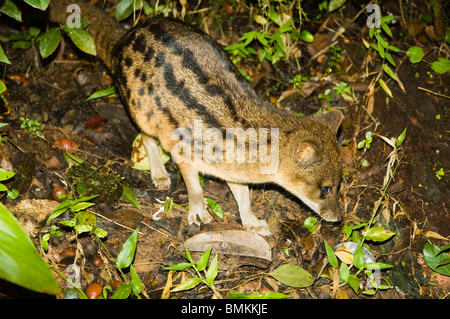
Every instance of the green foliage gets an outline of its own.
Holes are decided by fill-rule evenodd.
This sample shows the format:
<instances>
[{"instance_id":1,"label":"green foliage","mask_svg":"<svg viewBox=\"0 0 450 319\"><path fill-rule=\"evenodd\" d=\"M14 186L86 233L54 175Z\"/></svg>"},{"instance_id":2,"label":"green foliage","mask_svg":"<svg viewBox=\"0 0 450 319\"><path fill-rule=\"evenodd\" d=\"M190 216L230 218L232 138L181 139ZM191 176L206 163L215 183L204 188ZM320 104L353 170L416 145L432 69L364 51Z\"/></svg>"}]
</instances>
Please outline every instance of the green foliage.
<instances>
[{"instance_id":1,"label":"green foliage","mask_svg":"<svg viewBox=\"0 0 450 319\"><path fill-rule=\"evenodd\" d=\"M34 291L50 294L57 294L61 292L59 285L46 262L42 259L32 242L11 213L0 203L0 278Z\"/></svg>"},{"instance_id":2,"label":"green foliage","mask_svg":"<svg viewBox=\"0 0 450 319\"><path fill-rule=\"evenodd\" d=\"M194 263L190 253L186 247L185 249L186 257L190 263L180 263L164 268L165 270L183 271L191 267L196 272L197 276L190 279L174 287L170 292L177 292L182 291L189 290L194 288L203 282L215 292L214 281L217 276L218 272L218 254L215 255L209 266L206 271L212 247L211 245L201 256L197 263Z\"/></svg>"},{"instance_id":3,"label":"green foliage","mask_svg":"<svg viewBox=\"0 0 450 319\"><path fill-rule=\"evenodd\" d=\"M450 61L448 58L440 57L437 59L439 60L432 63L432 67L435 72L439 74L443 74L449 71L450 71Z\"/></svg>"},{"instance_id":4,"label":"green foliage","mask_svg":"<svg viewBox=\"0 0 450 319\"><path fill-rule=\"evenodd\" d=\"M292 287L299 288L303 288L311 286L314 283L315 279L310 273L303 269L295 265L291 264L285 264L267 274L284 284Z\"/></svg>"},{"instance_id":5,"label":"green foliage","mask_svg":"<svg viewBox=\"0 0 450 319\"><path fill-rule=\"evenodd\" d=\"M305 220L303 225L307 228L309 232L313 233L317 228L317 218L313 216L310 216Z\"/></svg>"},{"instance_id":6,"label":"green foliage","mask_svg":"<svg viewBox=\"0 0 450 319\"><path fill-rule=\"evenodd\" d=\"M424 247L423 252L424 259L427 265L434 271L438 273L446 276L450 276L450 258L449 254L445 252L450 250L450 243L440 248L439 247L429 243L426 243Z\"/></svg>"},{"instance_id":7,"label":"green foliage","mask_svg":"<svg viewBox=\"0 0 450 319\"><path fill-rule=\"evenodd\" d=\"M34 132L36 136L41 137L40 133L38 132L42 131L42 129L40 121L38 119L34 120L31 120L27 118L20 117L20 119L22 122L21 126L20 127L29 131L30 132Z\"/></svg>"},{"instance_id":8,"label":"green foliage","mask_svg":"<svg viewBox=\"0 0 450 319\"><path fill-rule=\"evenodd\" d=\"M365 139L364 139L358 143L358 149L361 149L365 147L367 150L370 149L371 144L373 140L373 133L371 131L367 131L365 135Z\"/></svg>"},{"instance_id":9,"label":"green foliage","mask_svg":"<svg viewBox=\"0 0 450 319\"><path fill-rule=\"evenodd\" d=\"M417 46L412 46L407 50L406 55L408 56L411 63L416 63L420 62L423 58L424 57L424 53L422 48Z\"/></svg>"},{"instance_id":10,"label":"green foliage","mask_svg":"<svg viewBox=\"0 0 450 319\"><path fill-rule=\"evenodd\" d=\"M0 183L0 192L6 192L8 197L11 199L14 199L18 197L19 193L17 189L9 189L2 183ZM12 178L15 174L15 172L9 171L4 170L6 169L0 168L0 182L6 181Z\"/></svg>"}]
</instances>

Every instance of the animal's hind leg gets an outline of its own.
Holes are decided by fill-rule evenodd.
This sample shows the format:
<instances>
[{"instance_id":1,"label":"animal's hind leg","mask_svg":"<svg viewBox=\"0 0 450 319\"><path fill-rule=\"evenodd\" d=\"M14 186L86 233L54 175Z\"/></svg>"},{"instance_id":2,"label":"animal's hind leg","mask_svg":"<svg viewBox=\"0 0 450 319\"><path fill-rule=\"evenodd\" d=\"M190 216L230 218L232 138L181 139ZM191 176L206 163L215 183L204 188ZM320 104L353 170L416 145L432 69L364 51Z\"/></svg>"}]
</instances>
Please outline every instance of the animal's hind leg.
<instances>
[{"instance_id":1,"label":"animal's hind leg","mask_svg":"<svg viewBox=\"0 0 450 319\"><path fill-rule=\"evenodd\" d=\"M154 185L158 188L162 190L166 190L170 188L171 181L163 163L162 162L157 142L154 138L142 132L142 137L143 143L148 155L150 162L151 175Z\"/></svg>"}]
</instances>

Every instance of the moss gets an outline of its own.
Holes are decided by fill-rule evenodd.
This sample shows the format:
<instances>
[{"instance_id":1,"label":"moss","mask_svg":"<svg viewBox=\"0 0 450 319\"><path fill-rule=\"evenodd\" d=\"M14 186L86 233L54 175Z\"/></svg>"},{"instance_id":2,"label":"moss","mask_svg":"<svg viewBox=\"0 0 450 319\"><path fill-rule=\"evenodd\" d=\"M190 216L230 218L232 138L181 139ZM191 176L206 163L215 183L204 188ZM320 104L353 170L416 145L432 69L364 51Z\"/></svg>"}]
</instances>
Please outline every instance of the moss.
<instances>
[{"instance_id":1,"label":"moss","mask_svg":"<svg viewBox=\"0 0 450 319\"><path fill-rule=\"evenodd\" d=\"M68 176L72 179L74 184L78 190L83 190L83 195L87 196L94 195L99 195L97 199L99 202L103 202L108 204L112 204L118 201L122 193L121 179L120 176L109 172L102 172L102 168L96 168L86 161L81 164L71 167L68 172Z\"/></svg>"}]
</instances>

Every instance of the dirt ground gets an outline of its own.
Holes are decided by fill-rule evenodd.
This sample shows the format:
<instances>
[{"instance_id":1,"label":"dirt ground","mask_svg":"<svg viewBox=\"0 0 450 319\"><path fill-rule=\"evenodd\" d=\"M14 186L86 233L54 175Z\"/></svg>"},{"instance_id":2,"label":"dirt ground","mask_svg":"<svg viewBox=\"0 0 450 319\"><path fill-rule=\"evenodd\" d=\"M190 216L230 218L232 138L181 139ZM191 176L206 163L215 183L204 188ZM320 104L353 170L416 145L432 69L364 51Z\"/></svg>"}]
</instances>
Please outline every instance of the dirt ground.
<instances>
[{"instance_id":1,"label":"dirt ground","mask_svg":"<svg viewBox=\"0 0 450 319\"><path fill-rule=\"evenodd\" d=\"M265 238L271 250L272 261L221 253L216 287L224 298L228 292L260 293L278 291L296 298L449 298L450 278L433 272L423 260L423 249L427 241L441 247L450 241L449 141L449 72L441 75L433 72L430 65L440 54L449 53L448 47L430 38L425 31L425 24L418 23L417 30L411 35L399 21L391 27L394 35L390 43L406 51L412 45L422 46L426 54L423 62L413 65L405 55L394 55L397 65L396 71L404 90L394 81L384 77L392 92L392 99L376 84L372 108L368 109L370 83L381 69L382 62L375 52L364 48L361 37L368 38L364 15L352 22L359 9L350 3L330 16L324 29L324 19L305 22L305 26L317 39L313 44L297 43L302 55L274 66L266 61L260 64L255 60L241 65L253 78L256 92L277 107L307 115L314 114L324 102L317 97L335 82L346 81L354 90L357 102L334 95L331 107L342 111L345 117L338 135L344 173L341 188L341 206L346 213L342 224L326 223L286 191L272 185L254 186L251 192L252 209L258 217L268 220L272 236ZM11 43L1 44L12 64L0 64L11 112L0 121L10 124L0 129L7 140L0 145L1 168L16 171L16 176L5 185L19 190L20 196L13 201L5 196L1 200L13 212L50 265L69 275L67 268L75 261L81 268L83 290L93 281L116 288L122 280L111 264L132 230L139 226L138 247L133 265L144 284L147 298L161 298L170 273L163 267L186 261L183 245L187 239L202 232L241 229L236 204L225 183L204 178L205 196L215 200L227 214L221 219L215 216L213 224L188 226L186 207L176 206L167 214L157 214L167 196L179 205L187 202L187 192L176 165L170 161L166 165L172 180L171 191L160 191L153 186L148 172L133 169L131 161L132 143L138 132L117 96L86 101L88 95L113 84L104 65L93 57L80 53L67 38L59 51L43 61L34 47L24 50L12 49ZM383 273L394 288L379 291L373 296L357 295L347 284L334 290L330 266L323 271L326 256L324 238L332 247L346 240L342 230L344 226L357 225L370 219L380 198L383 202L377 213L376 224L396 233L389 241L368 244L377 261L394 265ZM59 202L52 197L52 190L59 185L76 195L76 175L55 141L62 138L70 139L78 144L74 154L92 165L101 176L115 177L120 183L107 185L90 210L96 213L98 226L109 233L102 242L89 235L75 236L72 229L61 227L62 236L51 236L48 253L41 248L40 239L51 227L44 222ZM221 44L233 44L248 28L248 11L221 15L222 33L209 16L210 34ZM298 265L314 275L323 274L313 285L305 289L291 288L264 274L286 263ZM395 138L406 128L407 132L391 182L384 196L382 186L388 167L388 156L393 149L380 136ZM329 50L319 51L331 43L337 29L346 24L345 32L336 40L342 54L339 61L343 72L327 74L325 70L332 56ZM175 298L212 298L213 292L205 286L171 294ZM129 185L140 203L140 210L120 199L121 191L120 182ZM40 120L43 129L40 137L21 128L21 117ZM307 85L314 89L306 94L289 83L294 73L309 77ZM28 27L2 18L0 34L8 36ZM0 297L23 297L24 290L0 281ZM357 145L368 131L376 132L369 150L358 149ZM317 217L316 231L310 232L303 224L309 216ZM382 9L401 15L397 2L382 3ZM175 271L172 279L175 284L190 274ZM303 7L312 17L317 6L305 1ZM416 14L424 8L405 6L404 10ZM50 223L55 225L71 216L65 213ZM437 177L437 173L442 167L445 175ZM59 278L62 288L68 284ZM361 167L365 159L369 167ZM95 178L82 176L82 180Z\"/></svg>"}]
</instances>

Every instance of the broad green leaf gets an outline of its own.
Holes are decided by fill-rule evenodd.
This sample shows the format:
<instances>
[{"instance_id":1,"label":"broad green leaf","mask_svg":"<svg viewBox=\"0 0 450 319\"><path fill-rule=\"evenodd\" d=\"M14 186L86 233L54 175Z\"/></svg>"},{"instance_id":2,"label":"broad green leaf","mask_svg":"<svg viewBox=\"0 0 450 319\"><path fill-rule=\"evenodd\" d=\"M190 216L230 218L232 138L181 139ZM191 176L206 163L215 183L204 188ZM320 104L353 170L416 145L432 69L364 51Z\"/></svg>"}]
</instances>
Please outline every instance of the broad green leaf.
<instances>
[{"instance_id":1,"label":"broad green leaf","mask_svg":"<svg viewBox=\"0 0 450 319\"><path fill-rule=\"evenodd\" d=\"M50 0L24 0L26 3L33 7L41 10L44 11L46 10L49 4Z\"/></svg>"},{"instance_id":2,"label":"broad green leaf","mask_svg":"<svg viewBox=\"0 0 450 319\"><path fill-rule=\"evenodd\" d=\"M140 294L142 290L143 286L143 284L141 280L138 275L134 269L133 265L130 265L130 275L131 283L133 288L133 292L136 296Z\"/></svg>"},{"instance_id":3,"label":"broad green leaf","mask_svg":"<svg viewBox=\"0 0 450 319\"><path fill-rule=\"evenodd\" d=\"M329 4L328 5L328 11L331 12L335 11L336 10L342 6L346 3L346 0L330 0Z\"/></svg>"},{"instance_id":4,"label":"broad green leaf","mask_svg":"<svg viewBox=\"0 0 450 319\"><path fill-rule=\"evenodd\" d=\"M218 254L216 254L216 255L211 262L207 272L205 276L206 282L208 286L211 286L217 276L218 272Z\"/></svg>"},{"instance_id":5,"label":"broad green leaf","mask_svg":"<svg viewBox=\"0 0 450 319\"><path fill-rule=\"evenodd\" d=\"M346 263L342 262L339 271L339 276L342 281L347 282L349 278L350 275L349 268Z\"/></svg>"},{"instance_id":6,"label":"broad green leaf","mask_svg":"<svg viewBox=\"0 0 450 319\"><path fill-rule=\"evenodd\" d=\"M450 69L450 60L446 58L440 57L437 59L439 60L432 63L432 67L435 72L439 74L443 74L449 71Z\"/></svg>"},{"instance_id":7,"label":"broad green leaf","mask_svg":"<svg viewBox=\"0 0 450 319\"><path fill-rule=\"evenodd\" d=\"M85 30L80 28L70 28L66 26L68 25L64 25L63 30L68 33L69 36L73 42L80 50L84 52L95 56L97 55L94 41L90 34Z\"/></svg>"},{"instance_id":8,"label":"broad green leaf","mask_svg":"<svg viewBox=\"0 0 450 319\"><path fill-rule=\"evenodd\" d=\"M127 18L132 14L134 6L134 1L132 0L122 0L116 5L115 16L115 17L117 21L121 21ZM136 8L139 8L138 4L136 2Z\"/></svg>"},{"instance_id":9,"label":"broad green leaf","mask_svg":"<svg viewBox=\"0 0 450 319\"><path fill-rule=\"evenodd\" d=\"M208 205L219 218L223 219L224 217L223 211L220 205L215 201L209 198L205 198L205 202L206 201Z\"/></svg>"},{"instance_id":10,"label":"broad green leaf","mask_svg":"<svg viewBox=\"0 0 450 319\"><path fill-rule=\"evenodd\" d=\"M405 127L405 128L401 134L397 137L395 143L395 147L397 148L402 145L405 139L406 135L407 127Z\"/></svg>"},{"instance_id":11,"label":"broad green leaf","mask_svg":"<svg viewBox=\"0 0 450 319\"><path fill-rule=\"evenodd\" d=\"M0 278L34 291L50 294L57 294L62 291L52 272L47 264L41 257L30 239L12 214L0 202Z\"/></svg>"},{"instance_id":12,"label":"broad green leaf","mask_svg":"<svg viewBox=\"0 0 450 319\"><path fill-rule=\"evenodd\" d=\"M133 289L133 287L132 283L128 282L124 282L126 283L123 283L119 286L111 297L111 299L127 299L130 295Z\"/></svg>"},{"instance_id":13,"label":"broad green leaf","mask_svg":"<svg viewBox=\"0 0 450 319\"><path fill-rule=\"evenodd\" d=\"M202 255L198 261L197 264L197 269L199 272L204 270L205 269L206 269L212 248L212 244Z\"/></svg>"},{"instance_id":14,"label":"broad green leaf","mask_svg":"<svg viewBox=\"0 0 450 319\"><path fill-rule=\"evenodd\" d=\"M171 292L175 292L189 290L194 288L203 281L202 280L202 279L198 277L195 277L191 279L184 282L179 285L177 285L173 290L172 288Z\"/></svg>"},{"instance_id":15,"label":"broad green leaf","mask_svg":"<svg viewBox=\"0 0 450 319\"><path fill-rule=\"evenodd\" d=\"M349 285L354 291L356 293L358 292L360 285L359 278L358 280L357 276L351 274L348 279L347 282Z\"/></svg>"},{"instance_id":16,"label":"broad green leaf","mask_svg":"<svg viewBox=\"0 0 450 319\"><path fill-rule=\"evenodd\" d=\"M122 269L130 266L133 260L135 254L137 243L137 237L138 227L129 237L124 244L117 258L116 264L118 268Z\"/></svg>"},{"instance_id":17,"label":"broad green leaf","mask_svg":"<svg viewBox=\"0 0 450 319\"><path fill-rule=\"evenodd\" d=\"M303 225L312 233L313 232L316 230L317 220L317 218L313 216L310 216L305 220Z\"/></svg>"},{"instance_id":18,"label":"broad green leaf","mask_svg":"<svg viewBox=\"0 0 450 319\"><path fill-rule=\"evenodd\" d=\"M416 63L420 62L423 58L424 57L424 53L422 48L417 46L412 46L407 50L406 55L408 56L411 63Z\"/></svg>"},{"instance_id":19,"label":"broad green leaf","mask_svg":"<svg viewBox=\"0 0 450 319\"><path fill-rule=\"evenodd\" d=\"M328 258L331 265L335 268L339 267L338 266L338 261L334 251L333 250L329 245L325 239L324 241L325 247Z\"/></svg>"},{"instance_id":20,"label":"broad green leaf","mask_svg":"<svg viewBox=\"0 0 450 319\"><path fill-rule=\"evenodd\" d=\"M383 229L385 228L378 226L377 226L370 228L365 234L365 239L377 242L382 242L387 240L392 237L395 233L389 230Z\"/></svg>"},{"instance_id":21,"label":"broad green leaf","mask_svg":"<svg viewBox=\"0 0 450 319\"><path fill-rule=\"evenodd\" d=\"M12 171L8 171L2 168L0 168L0 181L4 181L9 179L13 177L15 174L16 173Z\"/></svg>"},{"instance_id":22,"label":"broad green leaf","mask_svg":"<svg viewBox=\"0 0 450 319\"><path fill-rule=\"evenodd\" d=\"M393 267L393 265L382 263L374 262L376 263L370 263L365 265L365 268L368 270L379 270L388 269Z\"/></svg>"},{"instance_id":23,"label":"broad green leaf","mask_svg":"<svg viewBox=\"0 0 450 319\"><path fill-rule=\"evenodd\" d=\"M358 244L353 257L353 262L354 266L358 269L363 269L365 265L364 251L363 251L362 247Z\"/></svg>"},{"instance_id":24,"label":"broad green leaf","mask_svg":"<svg viewBox=\"0 0 450 319\"><path fill-rule=\"evenodd\" d=\"M310 273L303 269L295 265L291 264L284 264L268 274L274 278L282 283L292 287L298 288L302 288L310 286L314 283L315 279Z\"/></svg>"},{"instance_id":25,"label":"broad green leaf","mask_svg":"<svg viewBox=\"0 0 450 319\"><path fill-rule=\"evenodd\" d=\"M448 264L440 266L441 262L446 260L449 257L445 254L441 253L441 249L438 247L432 244L428 243L426 243L424 247L423 252L424 259L427 265L434 271L438 273L443 275L450 276L450 264Z\"/></svg>"},{"instance_id":26,"label":"broad green leaf","mask_svg":"<svg viewBox=\"0 0 450 319\"><path fill-rule=\"evenodd\" d=\"M444 245L440 250L438 253L438 255L445 251L450 249L450 244L446 244L448 245Z\"/></svg>"},{"instance_id":27,"label":"broad green leaf","mask_svg":"<svg viewBox=\"0 0 450 319\"><path fill-rule=\"evenodd\" d=\"M17 21L22 22L22 13L18 7L10 0L5 0L3 4L0 8L0 12L1 12Z\"/></svg>"},{"instance_id":28,"label":"broad green leaf","mask_svg":"<svg viewBox=\"0 0 450 319\"><path fill-rule=\"evenodd\" d=\"M45 58L49 56L55 51L58 46L60 42L61 37L60 28L59 30L58 26L47 31L45 34L38 37L39 41L39 47L40 53L43 58Z\"/></svg>"}]
</instances>

